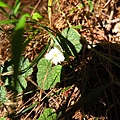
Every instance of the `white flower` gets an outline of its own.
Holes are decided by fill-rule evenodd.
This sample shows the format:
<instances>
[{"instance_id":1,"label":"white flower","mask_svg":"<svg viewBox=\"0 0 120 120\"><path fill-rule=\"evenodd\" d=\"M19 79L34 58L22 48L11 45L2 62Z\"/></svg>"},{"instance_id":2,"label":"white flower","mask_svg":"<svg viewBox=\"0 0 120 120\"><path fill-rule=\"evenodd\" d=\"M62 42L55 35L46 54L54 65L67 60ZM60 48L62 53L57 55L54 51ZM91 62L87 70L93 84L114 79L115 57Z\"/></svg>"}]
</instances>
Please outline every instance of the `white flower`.
<instances>
[{"instance_id":1,"label":"white flower","mask_svg":"<svg viewBox=\"0 0 120 120\"><path fill-rule=\"evenodd\" d=\"M56 47L53 48L49 51L50 52L46 54L45 57L47 60L52 60L50 61L56 65L59 63L61 63L63 61L64 61L65 58L62 52Z\"/></svg>"}]
</instances>

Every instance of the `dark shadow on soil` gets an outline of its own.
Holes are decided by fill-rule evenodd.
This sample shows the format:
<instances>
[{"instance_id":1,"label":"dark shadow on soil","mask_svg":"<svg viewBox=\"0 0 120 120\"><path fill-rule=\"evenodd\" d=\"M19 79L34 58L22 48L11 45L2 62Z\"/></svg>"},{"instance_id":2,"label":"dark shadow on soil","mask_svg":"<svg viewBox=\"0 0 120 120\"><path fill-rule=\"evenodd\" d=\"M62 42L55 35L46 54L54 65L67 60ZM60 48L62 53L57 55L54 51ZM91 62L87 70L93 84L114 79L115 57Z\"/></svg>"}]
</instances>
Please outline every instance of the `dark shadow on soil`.
<instances>
[{"instance_id":1,"label":"dark shadow on soil","mask_svg":"<svg viewBox=\"0 0 120 120\"><path fill-rule=\"evenodd\" d=\"M87 59L86 65L83 66L80 71L75 72L68 77L74 76L74 78L72 78L66 81L64 81L64 85L68 86L74 84L79 88L82 94L82 98L83 97L90 94L91 92L92 91L107 84L111 82L114 82L106 89L101 93L95 93L98 94L96 98L96 96L90 96L94 98L93 99L92 102L90 97L89 99L85 100L89 103L82 106L83 105L78 104L77 107L73 105L74 106L69 109L72 111L67 110L66 109L64 114L63 112L63 118L67 120L73 119L72 117L76 111L76 110L85 111L83 112L86 116L86 118L91 115L92 116L98 117L100 120L103 116L104 120L111 120L118 120L118 119L120 115L120 101L119 103L120 97L120 89L119 85L116 84L117 80L119 83L120 77L120 67L116 66L119 65L120 65L120 59L119 61L120 56L119 54L120 44L104 43L102 44L98 44L95 48L86 51L86 57L90 59L88 61ZM72 71L76 68L73 67L73 69L67 66L68 67L64 67L64 72L66 75L73 72ZM79 61L78 66L81 64ZM97 54L93 51L97 51ZM75 75L76 73L76 77L75 79ZM79 74L79 78L77 77ZM81 99L80 97L79 102ZM62 84L63 86L63 81Z\"/></svg>"}]
</instances>

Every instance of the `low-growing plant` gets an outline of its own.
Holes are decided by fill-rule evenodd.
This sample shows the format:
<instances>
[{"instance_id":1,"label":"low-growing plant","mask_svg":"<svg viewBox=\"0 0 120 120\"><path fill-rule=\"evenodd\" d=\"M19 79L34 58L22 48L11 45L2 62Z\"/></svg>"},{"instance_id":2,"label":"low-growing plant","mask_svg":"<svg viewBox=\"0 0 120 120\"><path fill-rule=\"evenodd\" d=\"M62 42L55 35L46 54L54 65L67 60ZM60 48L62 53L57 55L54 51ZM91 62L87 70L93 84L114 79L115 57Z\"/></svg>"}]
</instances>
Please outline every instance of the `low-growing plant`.
<instances>
[{"instance_id":1,"label":"low-growing plant","mask_svg":"<svg viewBox=\"0 0 120 120\"><path fill-rule=\"evenodd\" d=\"M0 87L0 105L5 107L5 103L10 101L8 96L7 98L7 91L11 91L14 93L13 102L16 102L19 95L23 97L27 94L32 93L36 91L40 93L37 97L39 98L32 103L34 104L27 105L27 108L22 107L20 112L16 112L12 117L14 118L27 113L27 112L31 111L37 107L44 101L48 100L50 96L47 92L62 85L63 89L58 92L53 92L52 96L53 98L56 94L60 94L62 93L70 88L81 87L81 95L78 95L75 102L72 106L68 106L69 100L72 96L72 92L68 97L66 103L60 106L60 110L56 111L46 105L46 109L42 110L42 114L38 113L37 120L45 120L47 119L52 120L68 118L72 118L74 112L80 109L84 112L84 108L95 100L100 97L100 95L104 93L106 94L106 90L110 88L114 83L118 87L120 85L118 80L110 81L108 83L100 80L98 70L99 65L103 64L102 60L107 60L108 63L116 66L120 69L120 65L115 60L119 61L119 59L114 56L102 53L97 51L96 48L91 47L91 50L81 44L81 40L82 38L80 34L76 29L82 29L81 25L72 26L66 18L68 25L69 23L69 28L65 28L62 32L57 32L52 29L51 19L52 11L51 7L53 2L52 0L48 0L48 9L49 27L45 24L40 24L39 19L44 20L44 18L41 14L36 11L35 10L31 17L30 14L25 14L21 12L20 8L20 4L21 4L20 0L16 0L14 7L8 5L2 1L0 1L0 9L2 13L9 19L0 21L0 25L11 24L15 26L11 32L10 40L11 48L11 53L12 55L10 59L5 62L0 67L0 76L3 83ZM23 53L28 45L37 34L42 32L40 31L45 31L49 37L44 46L37 56L32 60L30 60L23 55ZM94 6L92 0L87 0L87 6L89 6L90 12L94 12ZM80 5L74 9L74 8L70 11L71 13L75 11L76 8L81 9L85 7L83 0ZM37 88L27 91L27 87L30 87L28 83L29 81ZM36 73L34 77L36 77L36 81L28 78L33 75L34 71ZM93 75L90 79L89 78L93 71L98 75L95 79ZM29 31L33 34L31 34L24 38L24 33ZM99 58L99 64L92 66L97 61L93 60L93 59ZM94 78L97 83L91 85L92 81L91 78ZM9 15L5 9L6 6L11 11ZM71 84L64 86L63 82ZM91 63L92 69L88 70ZM106 71L110 72L106 66ZM34 70L35 66L37 69L37 71ZM85 94L88 89L89 93ZM4 115L0 120L4 119ZM65 74L70 71L71 73ZM91 86L94 88L91 90ZM41 91L43 91L43 97ZM75 87L72 86L74 83ZM88 44L86 41L86 46ZM24 105L28 104L26 102Z\"/></svg>"},{"instance_id":2,"label":"low-growing plant","mask_svg":"<svg viewBox=\"0 0 120 120\"><path fill-rule=\"evenodd\" d=\"M4 89L3 95L1 94L3 96L1 100L2 103L6 102L7 98L4 96L6 96L6 92L5 87L10 90L11 90L15 93L19 94L23 92L26 88L27 87L27 83L26 78L30 75L32 74L34 65L37 64L38 69L37 78L37 83L39 88L44 90L48 90L51 88L55 87L55 86L60 80L62 65L57 65L58 63L54 66L51 64L55 64L50 60L48 60L44 58L43 57L49 47L49 41L48 44L46 46L35 59L31 62L26 58L25 59L22 55L22 53L27 45L30 41L29 38L23 39L24 32L25 32L26 23L27 21L25 20L31 16L27 14L22 15L20 19L15 18L15 20L13 20L8 17L12 15L10 14L11 15L6 14L6 15L8 18L8 20L4 20L0 22L1 25L6 24L14 24L15 26L13 31L12 32L11 40L12 56L11 60L6 61L1 67L1 76L4 83L4 86L1 86L2 92ZM42 29L45 29L49 34L51 38L52 40L53 38L54 43L52 47L59 46L62 50L64 56L65 54L65 58L66 58L71 55L75 56L73 57L78 57L78 55L77 53L81 50L80 37L80 36L74 28L66 29L60 34L61 33L57 33L50 29L46 26L42 25L40 25ZM16 0L15 6L13 8L1 1L1 9L5 12L3 13L7 13L4 8L5 7L11 8L9 9L12 10L15 17L18 13L20 5L20 1ZM33 21L33 24L35 21L33 20L37 20L38 22L38 18L42 18L41 17L38 13L34 13L32 17ZM56 36L52 35L55 34L56 34Z\"/></svg>"}]
</instances>

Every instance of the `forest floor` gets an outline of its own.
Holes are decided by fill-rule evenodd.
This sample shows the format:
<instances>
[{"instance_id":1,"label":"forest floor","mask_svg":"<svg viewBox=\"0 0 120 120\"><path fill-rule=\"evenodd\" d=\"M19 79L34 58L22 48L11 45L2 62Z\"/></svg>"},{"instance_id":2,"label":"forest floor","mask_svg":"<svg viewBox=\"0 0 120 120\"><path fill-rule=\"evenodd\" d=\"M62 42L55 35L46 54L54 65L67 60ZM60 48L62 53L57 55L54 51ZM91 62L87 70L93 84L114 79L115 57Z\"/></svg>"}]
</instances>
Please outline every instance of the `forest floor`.
<instances>
[{"instance_id":1,"label":"forest floor","mask_svg":"<svg viewBox=\"0 0 120 120\"><path fill-rule=\"evenodd\" d=\"M62 83L55 88L42 92L43 96L49 96L49 99L45 99L36 107L34 107L23 114L21 111L33 104L35 100L39 102L39 97L40 95L39 90L31 94L25 95L19 98L18 95L18 102L11 102L7 104L0 106L0 117L5 116L6 119L9 120L13 119L13 114L21 120L28 120L37 119L42 112L44 108L49 107L54 109L58 114L61 110L65 111L60 120L119 120L120 112L120 101L119 103L120 86L119 82L120 78L120 17L119 19L120 11L120 2L116 0L94 0L90 3L91 0L58 0L54 0L51 9L51 15L52 16L48 17L48 4L47 0L36 0L32 1L28 0L21 0L22 12L32 14L32 12L37 11L44 17L42 20L39 20L39 23L49 27L50 28L59 33L66 28L73 26L78 31L81 36L80 42L81 42L83 46L80 55L79 61L76 66L75 59L70 63L74 65L74 69L70 69L70 65L66 64L63 65L65 70L64 77L73 77L71 81ZM42 31L33 38L28 45L25 50L23 54L26 57L31 61L36 58L41 51L47 43L49 36L46 31ZM0 27L4 32L0 30L0 65L2 65L11 58L11 52L10 37L13 26L7 24ZM98 87L110 82L111 81L116 83L108 89L101 95L88 104L82 106L82 108L74 106L82 94L87 94L91 91ZM35 89L37 87L30 83L24 92L25 92ZM30 76L32 80L36 79L36 75L37 71L35 66L34 73ZM3 1L10 5L14 5L14 2L11 0L5 0ZM58 92L64 88L68 89L64 91L57 95L52 96L53 94ZM8 98L12 98L13 94L9 90L8 94ZM8 19L1 14L0 16L0 20ZM76 82L74 82L74 77L78 76L79 80ZM0 80L0 85L4 84L1 78ZM25 35L27 36L32 33L29 32ZM39 27L36 23L35 27ZM71 86L69 90L67 86ZM91 50L93 46L94 50ZM85 80L86 86L84 83Z\"/></svg>"}]
</instances>

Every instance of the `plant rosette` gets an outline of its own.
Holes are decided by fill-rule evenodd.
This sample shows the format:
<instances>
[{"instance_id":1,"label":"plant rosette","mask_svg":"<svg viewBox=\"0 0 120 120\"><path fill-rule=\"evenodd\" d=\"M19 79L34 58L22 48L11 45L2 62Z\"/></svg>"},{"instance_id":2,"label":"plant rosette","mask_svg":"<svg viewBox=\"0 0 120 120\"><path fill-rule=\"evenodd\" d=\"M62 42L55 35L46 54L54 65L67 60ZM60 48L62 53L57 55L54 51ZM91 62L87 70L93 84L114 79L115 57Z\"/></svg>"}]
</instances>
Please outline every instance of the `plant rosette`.
<instances>
[{"instance_id":1,"label":"plant rosette","mask_svg":"<svg viewBox=\"0 0 120 120\"><path fill-rule=\"evenodd\" d=\"M58 63L60 63L64 61L65 59L65 58L62 52L56 47L53 48L45 55L45 59L50 60L53 64L58 65Z\"/></svg>"}]
</instances>

